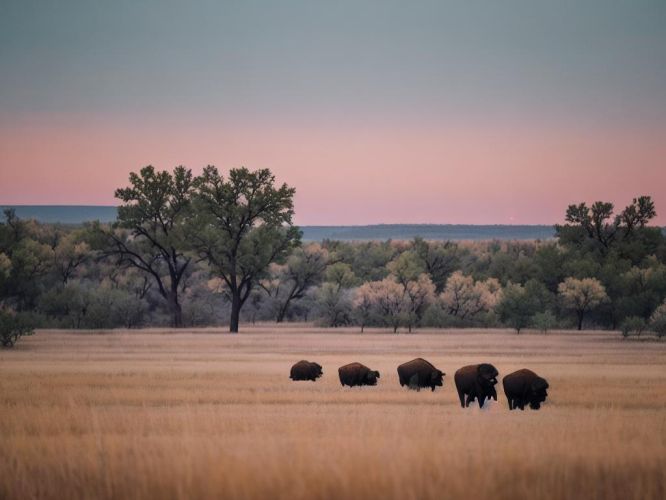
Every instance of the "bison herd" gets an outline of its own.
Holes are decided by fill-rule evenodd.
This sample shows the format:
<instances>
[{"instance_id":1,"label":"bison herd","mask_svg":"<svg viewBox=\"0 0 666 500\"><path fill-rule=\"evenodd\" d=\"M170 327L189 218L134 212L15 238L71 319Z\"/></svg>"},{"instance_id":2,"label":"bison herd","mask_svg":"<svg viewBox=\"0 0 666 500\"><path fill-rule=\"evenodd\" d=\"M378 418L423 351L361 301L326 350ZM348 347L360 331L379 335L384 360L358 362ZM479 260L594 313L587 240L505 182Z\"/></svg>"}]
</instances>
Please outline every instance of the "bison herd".
<instances>
[{"instance_id":1,"label":"bison herd","mask_svg":"<svg viewBox=\"0 0 666 500\"><path fill-rule=\"evenodd\" d=\"M486 400L497 400L497 392L495 388L499 372L492 364L483 363L463 367L456 371L454 380L462 408L468 407L475 399L480 407L483 407ZM529 369L521 369L505 376L502 381L504 392L508 401L510 410L517 409L523 410L526 404L533 409L537 410L546 399L549 386L546 380ZM432 392L437 387L442 385L445 373L421 357L400 365L397 369L400 385L419 391L422 388L431 388ZM375 386L381 374L358 362L354 362L338 368L339 379L342 386ZM317 363L301 360L291 367L290 378L294 381L315 381L323 375L322 366Z\"/></svg>"}]
</instances>

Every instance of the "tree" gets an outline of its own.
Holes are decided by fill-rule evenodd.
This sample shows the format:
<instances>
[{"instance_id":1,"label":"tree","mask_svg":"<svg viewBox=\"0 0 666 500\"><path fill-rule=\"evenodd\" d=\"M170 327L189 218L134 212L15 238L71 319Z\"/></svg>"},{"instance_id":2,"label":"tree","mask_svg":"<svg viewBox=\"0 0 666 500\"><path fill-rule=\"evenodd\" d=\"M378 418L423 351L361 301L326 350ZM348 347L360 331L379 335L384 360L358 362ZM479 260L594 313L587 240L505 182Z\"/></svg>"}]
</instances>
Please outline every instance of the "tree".
<instances>
[{"instance_id":1,"label":"tree","mask_svg":"<svg viewBox=\"0 0 666 500\"><path fill-rule=\"evenodd\" d=\"M156 284L160 295L166 302L174 327L182 327L182 309L179 300L179 288L192 259L186 252L188 245L184 230L188 219L193 189L193 177L191 171L181 166L175 168L173 172L157 171L151 165L141 169L139 173L130 173L130 187L116 189L115 196L123 203L118 209L118 218L111 231L104 231L108 241L103 255L117 257L117 264L132 266L150 276Z\"/></svg>"},{"instance_id":2,"label":"tree","mask_svg":"<svg viewBox=\"0 0 666 500\"><path fill-rule=\"evenodd\" d=\"M545 334L550 330L557 326L557 319L554 314L550 311L543 312L538 312L533 316L532 321L533 326L541 331Z\"/></svg>"},{"instance_id":3,"label":"tree","mask_svg":"<svg viewBox=\"0 0 666 500\"><path fill-rule=\"evenodd\" d=\"M413 248L416 255L421 261L422 265L435 286L437 294L441 293L445 287L446 281L450 274L454 272L460 263L457 244L449 241L442 243L429 242L417 236L413 242Z\"/></svg>"},{"instance_id":4,"label":"tree","mask_svg":"<svg viewBox=\"0 0 666 500\"><path fill-rule=\"evenodd\" d=\"M557 287L564 306L569 309L573 310L576 314L578 322L577 325L578 330L582 330L583 321L586 314L608 299L604 286L596 278L590 278L578 279L569 277Z\"/></svg>"},{"instance_id":5,"label":"tree","mask_svg":"<svg viewBox=\"0 0 666 500\"><path fill-rule=\"evenodd\" d=\"M336 262L327 267L325 275L325 281L333 283L339 290L343 288L352 288L358 281L349 264L341 262Z\"/></svg>"},{"instance_id":6,"label":"tree","mask_svg":"<svg viewBox=\"0 0 666 500\"><path fill-rule=\"evenodd\" d=\"M393 332L397 333L398 328L404 319L408 306L405 297L404 288L390 276L380 281L376 281L368 282L359 289L359 293L368 297L363 300L369 300L374 306L378 314L384 322L393 328Z\"/></svg>"},{"instance_id":7,"label":"tree","mask_svg":"<svg viewBox=\"0 0 666 500\"><path fill-rule=\"evenodd\" d=\"M394 279L406 289L407 282L416 280L425 270L422 266L420 261L414 252L408 250L403 252L386 266L394 278Z\"/></svg>"},{"instance_id":8,"label":"tree","mask_svg":"<svg viewBox=\"0 0 666 500\"><path fill-rule=\"evenodd\" d=\"M356 289L352 303L353 311L352 313L354 317L361 326L361 333L364 333L364 327L371 321L375 304L374 288L371 284L371 282L366 282Z\"/></svg>"},{"instance_id":9,"label":"tree","mask_svg":"<svg viewBox=\"0 0 666 500\"><path fill-rule=\"evenodd\" d=\"M555 226L558 238L564 243L582 246L588 241L594 242L604 255L617 243L626 242L634 238L639 230L644 230L649 222L657 215L654 204L650 196L641 196L635 199L617 216L613 217L614 205L608 202L596 201L590 208L584 203L569 205L566 211L565 219L568 224Z\"/></svg>"},{"instance_id":10,"label":"tree","mask_svg":"<svg viewBox=\"0 0 666 500\"><path fill-rule=\"evenodd\" d=\"M665 302L657 308L654 312L650 318L649 326L656 334L658 338L666 336L666 302Z\"/></svg>"},{"instance_id":11,"label":"tree","mask_svg":"<svg viewBox=\"0 0 666 500\"><path fill-rule=\"evenodd\" d=\"M441 303L448 314L455 316L461 319L471 318L482 312L491 310L496 304L499 298L498 293L501 287L496 279L491 278L483 282L479 281L475 282L472 276L466 276L460 271L456 271L448 279L444 290L440 297Z\"/></svg>"},{"instance_id":12,"label":"tree","mask_svg":"<svg viewBox=\"0 0 666 500\"><path fill-rule=\"evenodd\" d=\"M231 169L226 181L214 166L207 166L196 182L196 194L194 198L195 216L192 220L189 240L201 259L207 260L212 272L225 282L231 304L230 332L238 333L241 308L258 282L265 276L270 263L284 260L293 247L299 242L300 233L293 223L293 197L296 191L285 184L275 188L275 178L268 168L252 171L245 168Z\"/></svg>"},{"instance_id":13,"label":"tree","mask_svg":"<svg viewBox=\"0 0 666 500\"><path fill-rule=\"evenodd\" d=\"M49 236L49 246L52 252L53 263L53 267L58 277L61 281L62 285L66 285L68 281L74 277L77 271L92 255L90 247L83 239L83 234L79 231L72 231L66 232L57 227L52 229Z\"/></svg>"},{"instance_id":14,"label":"tree","mask_svg":"<svg viewBox=\"0 0 666 500\"><path fill-rule=\"evenodd\" d=\"M408 330L411 334L412 326L419 323L427 306L431 304L435 299L435 287L430 278L427 274L423 273L415 280L407 281L405 288L405 297L407 304L407 310Z\"/></svg>"},{"instance_id":15,"label":"tree","mask_svg":"<svg viewBox=\"0 0 666 500\"><path fill-rule=\"evenodd\" d=\"M647 326L647 324L644 318L635 316L631 316L626 318L622 323L620 327L623 337L626 338L631 334L635 334L640 337L641 333L644 331Z\"/></svg>"},{"instance_id":16,"label":"tree","mask_svg":"<svg viewBox=\"0 0 666 500\"><path fill-rule=\"evenodd\" d=\"M276 295L278 302L278 308L276 321L280 324L284 319L291 302L304 297L309 288L320 283L326 270L328 259L328 252L318 244L311 244L305 247L297 248L287 260L286 265L281 268L278 277L278 291ZM279 293L279 289L285 289L284 295Z\"/></svg>"},{"instance_id":17,"label":"tree","mask_svg":"<svg viewBox=\"0 0 666 500\"><path fill-rule=\"evenodd\" d=\"M350 291L346 289L340 289L334 283L325 282L316 292L316 302L320 317L326 326L338 327L349 323L351 314L352 306L350 298Z\"/></svg>"},{"instance_id":18,"label":"tree","mask_svg":"<svg viewBox=\"0 0 666 500\"><path fill-rule=\"evenodd\" d=\"M500 300L497 306L497 311L502 321L506 324L510 325L519 334L522 329L528 327L531 323L533 317L538 311L539 305L537 300L528 292L526 288L518 284L509 283L502 291Z\"/></svg>"},{"instance_id":19,"label":"tree","mask_svg":"<svg viewBox=\"0 0 666 500\"><path fill-rule=\"evenodd\" d=\"M13 347L20 337L26 335L30 335L33 333L32 329L21 315L10 312L6 310L0 309L0 347L7 348Z\"/></svg>"}]
</instances>

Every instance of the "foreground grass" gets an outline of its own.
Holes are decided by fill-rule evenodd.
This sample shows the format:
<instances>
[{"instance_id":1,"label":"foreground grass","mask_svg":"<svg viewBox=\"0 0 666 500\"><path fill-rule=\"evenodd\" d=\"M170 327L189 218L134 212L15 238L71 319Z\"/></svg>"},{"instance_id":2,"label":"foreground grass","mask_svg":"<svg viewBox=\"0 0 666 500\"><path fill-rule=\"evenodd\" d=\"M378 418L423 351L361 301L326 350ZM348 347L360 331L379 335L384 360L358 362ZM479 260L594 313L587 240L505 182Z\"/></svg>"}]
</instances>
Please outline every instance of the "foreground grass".
<instances>
[{"instance_id":1,"label":"foreground grass","mask_svg":"<svg viewBox=\"0 0 666 500\"><path fill-rule=\"evenodd\" d=\"M621 341L616 334L596 333L515 336L510 332L449 331L399 335L325 330L287 325L249 328L237 337L217 332L121 331L101 335L45 331L23 340L15 350L0 352L0 498L415 498L562 498L649 499L666 497L666 343ZM550 398L541 411L509 412L503 395L487 409L460 409L452 381L455 368L481 360L494 363L502 374L527 366L550 380ZM447 373L443 390L415 393L399 387L395 366L416 356L424 356ZM342 388L337 378L337 366L357 360L381 371L379 386L371 388ZM321 381L293 383L288 378L290 364L303 358L319 361L325 369Z\"/></svg>"}]
</instances>

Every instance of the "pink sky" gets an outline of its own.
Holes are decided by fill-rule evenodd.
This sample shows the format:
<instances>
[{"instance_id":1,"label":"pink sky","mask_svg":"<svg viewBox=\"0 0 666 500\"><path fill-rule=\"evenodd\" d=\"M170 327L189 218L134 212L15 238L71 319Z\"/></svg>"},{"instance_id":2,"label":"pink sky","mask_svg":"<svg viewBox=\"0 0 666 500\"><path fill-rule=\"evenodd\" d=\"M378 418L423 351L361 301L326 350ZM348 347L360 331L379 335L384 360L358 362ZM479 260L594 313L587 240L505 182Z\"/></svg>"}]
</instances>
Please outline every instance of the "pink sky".
<instances>
[{"instance_id":1,"label":"pink sky","mask_svg":"<svg viewBox=\"0 0 666 500\"><path fill-rule=\"evenodd\" d=\"M636 195L649 194L655 199L658 216L656 223L666 226L666 135L663 131L621 127L575 130L568 126L500 126L472 124L393 126L389 124L330 123L311 128L301 123L283 126L241 124L229 129L212 123L101 123L79 117L51 118L44 120L34 119L0 129L0 204L115 204L113 189L127 184L128 173L150 163L163 170L182 163L198 173L205 164L213 164L222 170L241 165L251 168L270 168L280 180L296 187L296 223L303 225L395 223L549 224L562 221L567 204L582 201L608 200L623 208Z\"/></svg>"}]
</instances>

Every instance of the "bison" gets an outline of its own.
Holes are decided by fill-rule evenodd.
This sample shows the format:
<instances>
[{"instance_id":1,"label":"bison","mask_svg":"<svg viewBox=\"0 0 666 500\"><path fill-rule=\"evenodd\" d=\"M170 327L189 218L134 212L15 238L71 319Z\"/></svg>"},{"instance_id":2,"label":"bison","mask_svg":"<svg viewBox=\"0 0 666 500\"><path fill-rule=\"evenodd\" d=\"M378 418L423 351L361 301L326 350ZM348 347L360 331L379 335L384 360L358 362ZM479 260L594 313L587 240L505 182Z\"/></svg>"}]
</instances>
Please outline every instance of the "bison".
<instances>
[{"instance_id":1,"label":"bison","mask_svg":"<svg viewBox=\"0 0 666 500\"><path fill-rule=\"evenodd\" d=\"M318 363L301 360L292 366L290 373L290 378L294 381L303 381L305 380L316 381L317 378L321 377L323 373L322 368Z\"/></svg>"},{"instance_id":2,"label":"bison","mask_svg":"<svg viewBox=\"0 0 666 500\"><path fill-rule=\"evenodd\" d=\"M430 387L433 392L437 386L442 386L445 373L435 367L427 361L421 358L418 358L400 365L397 369L401 387L406 385L411 389L419 391L421 388Z\"/></svg>"},{"instance_id":3,"label":"bison","mask_svg":"<svg viewBox=\"0 0 666 500\"><path fill-rule=\"evenodd\" d=\"M526 369L522 369L505 376L503 380L504 391L508 401L510 410L518 408L524 410L525 403L529 403L530 408L538 410L547 397L547 389L550 387L546 380L530 370Z\"/></svg>"},{"instance_id":4,"label":"bison","mask_svg":"<svg viewBox=\"0 0 666 500\"><path fill-rule=\"evenodd\" d=\"M354 362L343 366L338 369L339 376L342 387L346 385L350 387L367 385L372 386L376 385L380 375L378 371L371 370L366 366L358 362Z\"/></svg>"},{"instance_id":5,"label":"bison","mask_svg":"<svg viewBox=\"0 0 666 500\"><path fill-rule=\"evenodd\" d=\"M481 409L486 399L491 399L497 400L497 394L495 387L497 380L498 371L493 365L486 363L464 366L455 372L454 379L462 408L468 407L470 403L476 399Z\"/></svg>"}]
</instances>

